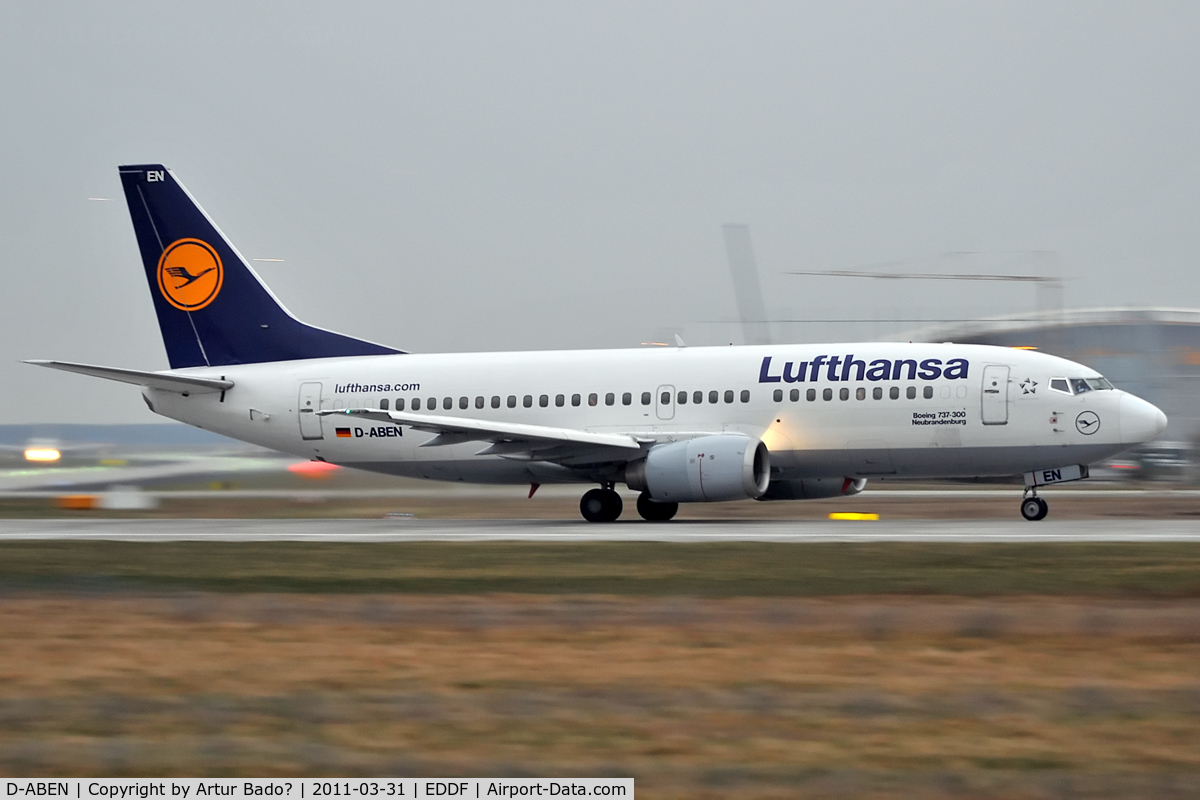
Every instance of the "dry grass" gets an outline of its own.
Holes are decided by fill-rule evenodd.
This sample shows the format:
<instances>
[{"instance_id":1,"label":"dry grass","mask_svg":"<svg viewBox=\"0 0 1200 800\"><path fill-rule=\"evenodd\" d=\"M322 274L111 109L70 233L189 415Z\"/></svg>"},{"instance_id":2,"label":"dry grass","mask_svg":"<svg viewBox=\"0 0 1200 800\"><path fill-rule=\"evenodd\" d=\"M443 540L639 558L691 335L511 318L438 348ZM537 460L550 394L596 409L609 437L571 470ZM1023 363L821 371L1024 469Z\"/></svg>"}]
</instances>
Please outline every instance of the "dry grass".
<instances>
[{"instance_id":1,"label":"dry grass","mask_svg":"<svg viewBox=\"0 0 1200 800\"><path fill-rule=\"evenodd\" d=\"M634 775L640 797L935 796L1184 796L1200 788L1200 601L1182 600L1126 602L1037 597L965 600L892 597L707 599L529 596L266 595L193 593L162 596L10 596L0 601L0 771L14 774L479 774Z\"/></svg>"}]
</instances>

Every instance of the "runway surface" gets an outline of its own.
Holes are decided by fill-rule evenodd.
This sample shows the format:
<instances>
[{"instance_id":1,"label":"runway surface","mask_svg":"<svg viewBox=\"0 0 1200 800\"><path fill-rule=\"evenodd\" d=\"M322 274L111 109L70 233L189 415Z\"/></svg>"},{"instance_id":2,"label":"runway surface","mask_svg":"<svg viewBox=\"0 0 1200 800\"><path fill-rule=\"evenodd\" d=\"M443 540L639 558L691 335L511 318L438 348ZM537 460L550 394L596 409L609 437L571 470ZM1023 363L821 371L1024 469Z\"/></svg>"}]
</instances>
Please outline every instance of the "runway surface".
<instances>
[{"instance_id":1,"label":"runway surface","mask_svg":"<svg viewBox=\"0 0 1200 800\"><path fill-rule=\"evenodd\" d=\"M304 519L240 520L193 519L173 520L0 520L0 541L63 540L101 540L135 542L198 541L230 542L293 541L348 542L473 542L496 541L562 542L813 542L1200 542L1200 527L1195 520L1076 520L1029 522L1022 520L906 520L863 522L827 521L703 521L660 523L625 521L609 524L536 520L468 521L389 518L330 520Z\"/></svg>"}]
</instances>

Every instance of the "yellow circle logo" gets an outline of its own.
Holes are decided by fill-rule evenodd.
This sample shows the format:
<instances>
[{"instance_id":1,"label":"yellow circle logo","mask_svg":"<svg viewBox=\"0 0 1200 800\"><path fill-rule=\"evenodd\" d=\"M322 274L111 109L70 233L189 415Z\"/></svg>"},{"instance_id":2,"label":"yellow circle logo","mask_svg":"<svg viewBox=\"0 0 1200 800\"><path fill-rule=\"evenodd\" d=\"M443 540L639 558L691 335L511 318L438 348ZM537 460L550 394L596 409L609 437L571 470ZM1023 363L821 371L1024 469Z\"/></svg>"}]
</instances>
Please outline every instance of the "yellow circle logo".
<instances>
[{"instance_id":1,"label":"yellow circle logo","mask_svg":"<svg viewBox=\"0 0 1200 800\"><path fill-rule=\"evenodd\" d=\"M186 238L175 241L164 250L158 262L158 284L161 292L171 305L185 311L196 311L209 305L219 294L223 281L223 265L215 249L205 242L197 239Z\"/></svg>"}]
</instances>

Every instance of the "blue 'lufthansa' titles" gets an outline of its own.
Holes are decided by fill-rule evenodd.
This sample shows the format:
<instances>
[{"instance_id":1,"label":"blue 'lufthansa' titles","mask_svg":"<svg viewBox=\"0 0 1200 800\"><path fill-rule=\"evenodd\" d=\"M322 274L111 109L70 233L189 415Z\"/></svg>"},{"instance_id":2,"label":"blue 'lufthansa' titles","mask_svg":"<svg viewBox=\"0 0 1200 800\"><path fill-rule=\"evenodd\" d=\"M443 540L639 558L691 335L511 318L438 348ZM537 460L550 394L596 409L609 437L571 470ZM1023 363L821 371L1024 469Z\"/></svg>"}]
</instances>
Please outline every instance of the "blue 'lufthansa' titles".
<instances>
[{"instance_id":1,"label":"blue 'lufthansa' titles","mask_svg":"<svg viewBox=\"0 0 1200 800\"><path fill-rule=\"evenodd\" d=\"M824 379L831 382L857 381L920 380L932 381L940 378L946 380L967 379L970 364L967 359L955 358L943 363L941 359L932 358L919 361L912 359L878 359L867 362L850 355L842 356L817 355L812 361L785 362L781 372L771 375L772 356L763 357L759 378L759 383L798 382L818 382L821 378L821 371L824 367Z\"/></svg>"}]
</instances>

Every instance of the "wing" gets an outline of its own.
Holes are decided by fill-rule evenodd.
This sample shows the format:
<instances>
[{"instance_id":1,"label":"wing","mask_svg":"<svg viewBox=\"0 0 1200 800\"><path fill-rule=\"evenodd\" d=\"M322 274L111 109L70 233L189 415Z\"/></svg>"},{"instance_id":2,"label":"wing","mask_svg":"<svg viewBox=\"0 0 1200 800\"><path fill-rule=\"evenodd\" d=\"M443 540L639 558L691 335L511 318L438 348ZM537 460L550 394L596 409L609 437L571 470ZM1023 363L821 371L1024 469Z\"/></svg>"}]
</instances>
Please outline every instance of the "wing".
<instances>
[{"instance_id":1,"label":"wing","mask_svg":"<svg viewBox=\"0 0 1200 800\"><path fill-rule=\"evenodd\" d=\"M405 426L437 435L420 446L426 447L459 444L469 441L490 442L490 446L481 449L476 455L495 455L520 460L542 460L571 465L576 464L631 460L641 453L643 444L650 444L652 440L642 440L628 434L598 433L575 429L447 416L358 408L317 411L320 416L334 415L354 417Z\"/></svg>"}]
</instances>

